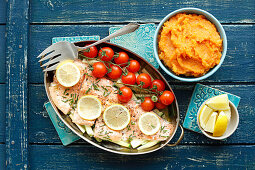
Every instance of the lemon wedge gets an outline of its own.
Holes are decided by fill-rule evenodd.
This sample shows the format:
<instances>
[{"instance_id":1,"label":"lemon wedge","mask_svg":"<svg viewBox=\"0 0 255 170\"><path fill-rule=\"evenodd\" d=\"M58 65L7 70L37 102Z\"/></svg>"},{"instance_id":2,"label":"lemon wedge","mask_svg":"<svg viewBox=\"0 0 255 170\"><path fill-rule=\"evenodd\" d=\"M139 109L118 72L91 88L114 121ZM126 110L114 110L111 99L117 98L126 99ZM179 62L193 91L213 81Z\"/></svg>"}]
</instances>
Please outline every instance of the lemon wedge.
<instances>
[{"instance_id":1,"label":"lemon wedge","mask_svg":"<svg viewBox=\"0 0 255 170\"><path fill-rule=\"evenodd\" d=\"M115 130L121 130L125 128L129 124L130 120L130 113L128 109L122 105L120 104L115 104L106 108L103 115L103 119L105 123L110 129Z\"/></svg>"},{"instance_id":2,"label":"lemon wedge","mask_svg":"<svg viewBox=\"0 0 255 170\"><path fill-rule=\"evenodd\" d=\"M85 95L87 96L82 96L78 101L77 105L78 111L78 115L79 113L80 117L86 120L93 120L97 118L101 115L102 110L101 101L97 98L95 96L89 95Z\"/></svg>"},{"instance_id":3,"label":"lemon wedge","mask_svg":"<svg viewBox=\"0 0 255 170\"><path fill-rule=\"evenodd\" d=\"M160 120L158 116L154 113L152 112L147 112L143 114L142 114L139 118L138 124L139 128L143 134L144 133L146 135L152 135L156 134L159 130L161 126Z\"/></svg>"},{"instance_id":4,"label":"lemon wedge","mask_svg":"<svg viewBox=\"0 0 255 170\"><path fill-rule=\"evenodd\" d=\"M64 86L67 87L71 87L78 83L80 79L80 74L81 74L79 69L78 66L73 63L73 60L66 60L59 63L56 69L56 77L59 83Z\"/></svg>"},{"instance_id":5,"label":"lemon wedge","mask_svg":"<svg viewBox=\"0 0 255 170\"><path fill-rule=\"evenodd\" d=\"M219 114L219 115L215 124L214 130L213 132L213 136L216 137L222 136L225 132L227 128L228 122L228 118L226 114L222 111Z\"/></svg>"},{"instance_id":6,"label":"lemon wedge","mask_svg":"<svg viewBox=\"0 0 255 170\"><path fill-rule=\"evenodd\" d=\"M230 121L231 117L231 111L230 107L226 110L220 110L219 113L222 111L224 112L228 119L228 123Z\"/></svg>"},{"instance_id":7,"label":"lemon wedge","mask_svg":"<svg viewBox=\"0 0 255 170\"><path fill-rule=\"evenodd\" d=\"M226 94L221 94L223 95L216 96L208 100L205 104L210 107L214 110L227 110L229 108L229 104L228 95Z\"/></svg>"},{"instance_id":8,"label":"lemon wedge","mask_svg":"<svg viewBox=\"0 0 255 170\"><path fill-rule=\"evenodd\" d=\"M217 112L213 112L210 116L205 126L204 130L208 132L213 133L214 131L215 124L218 114Z\"/></svg>"},{"instance_id":9,"label":"lemon wedge","mask_svg":"<svg viewBox=\"0 0 255 170\"><path fill-rule=\"evenodd\" d=\"M204 130L206 125L206 124L213 111L211 108L205 105L204 105L201 110L199 116L199 121L200 125Z\"/></svg>"}]
</instances>

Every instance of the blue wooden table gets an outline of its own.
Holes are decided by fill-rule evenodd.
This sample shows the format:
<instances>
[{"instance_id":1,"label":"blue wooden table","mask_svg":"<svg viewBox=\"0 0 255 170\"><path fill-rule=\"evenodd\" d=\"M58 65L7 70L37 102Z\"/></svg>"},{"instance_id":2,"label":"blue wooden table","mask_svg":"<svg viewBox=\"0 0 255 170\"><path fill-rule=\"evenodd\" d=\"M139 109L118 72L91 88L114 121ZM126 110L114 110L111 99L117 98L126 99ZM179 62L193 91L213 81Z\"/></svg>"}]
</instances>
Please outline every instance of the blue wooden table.
<instances>
[{"instance_id":1,"label":"blue wooden table","mask_svg":"<svg viewBox=\"0 0 255 170\"><path fill-rule=\"evenodd\" d=\"M160 0L156 1L144 0L100 1L68 0L7 0L0 0L0 123L0 169L110 169L168 169L172 168L181 169L213 168L222 169L232 168L243 169L255 169L255 47L255 0L231 0L213 1L195 0L191 1L185 0L178 1ZM228 40L228 49L226 58L222 66L214 75L200 83L241 96L241 101L238 108L240 116L240 123L236 132L225 141L216 141L210 140L202 135L186 130L184 138L177 147L166 147L156 152L150 154L137 156L122 156L106 152L80 140L67 147L63 147L43 105L47 100L43 84L43 75L36 58L37 54L51 44L52 37L67 36L96 35L103 37L108 36L108 29L113 26L120 26L133 21L140 23L154 23L158 24L163 17L172 11L184 7L197 7L212 13L222 24L226 32ZM195 83L186 83L175 80L164 74L174 90L179 104L182 124ZM172 141L177 141L176 137ZM178 129L177 136L180 134Z\"/></svg>"}]
</instances>

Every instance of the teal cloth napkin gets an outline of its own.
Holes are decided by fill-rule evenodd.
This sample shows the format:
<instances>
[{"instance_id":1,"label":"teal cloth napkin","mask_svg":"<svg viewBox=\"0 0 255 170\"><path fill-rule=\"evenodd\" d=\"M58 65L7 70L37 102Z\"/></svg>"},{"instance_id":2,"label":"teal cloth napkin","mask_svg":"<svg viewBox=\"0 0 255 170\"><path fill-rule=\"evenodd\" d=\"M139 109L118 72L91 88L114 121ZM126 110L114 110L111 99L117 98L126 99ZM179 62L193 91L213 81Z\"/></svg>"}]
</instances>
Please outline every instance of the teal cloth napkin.
<instances>
[{"instance_id":1,"label":"teal cloth napkin","mask_svg":"<svg viewBox=\"0 0 255 170\"><path fill-rule=\"evenodd\" d=\"M184 121L183 126L185 128L191 130L195 132L202 133L197 124L197 113L199 109L203 102L212 97L222 94L228 94L228 97L231 102L237 107L238 107L240 101L240 97L237 96L220 90L204 85L200 84L196 84L195 88L192 95L187 111Z\"/></svg>"},{"instance_id":2,"label":"teal cloth napkin","mask_svg":"<svg viewBox=\"0 0 255 170\"><path fill-rule=\"evenodd\" d=\"M153 40L156 28L156 25L154 24L142 24L136 31L129 34L124 34L126 35L119 36L110 40L110 42L124 47L136 53L145 59L150 63L156 68L159 68L159 66L154 56L153 47ZM109 30L109 34L111 34L115 32L121 28L122 27L111 27Z\"/></svg>"},{"instance_id":3,"label":"teal cloth napkin","mask_svg":"<svg viewBox=\"0 0 255 170\"><path fill-rule=\"evenodd\" d=\"M59 118L53 108L49 101L48 102L44 104L44 106L49 115L50 118L58 134L63 145L68 145L73 142L78 140L80 137L73 133Z\"/></svg>"}]
</instances>

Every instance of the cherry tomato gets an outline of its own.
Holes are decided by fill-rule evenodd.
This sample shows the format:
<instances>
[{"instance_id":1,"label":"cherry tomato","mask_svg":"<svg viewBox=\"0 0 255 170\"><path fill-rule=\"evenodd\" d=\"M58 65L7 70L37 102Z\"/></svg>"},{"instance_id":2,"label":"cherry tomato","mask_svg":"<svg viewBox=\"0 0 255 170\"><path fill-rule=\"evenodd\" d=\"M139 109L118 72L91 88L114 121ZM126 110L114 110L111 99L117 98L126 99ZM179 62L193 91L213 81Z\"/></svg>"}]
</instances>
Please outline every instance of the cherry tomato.
<instances>
[{"instance_id":1,"label":"cherry tomato","mask_svg":"<svg viewBox=\"0 0 255 170\"><path fill-rule=\"evenodd\" d=\"M119 52L118 55L118 57L114 58L115 63L120 65L122 67L126 66L128 64L124 64L122 63L127 63L129 61L129 57L127 53L125 52Z\"/></svg>"},{"instance_id":2,"label":"cherry tomato","mask_svg":"<svg viewBox=\"0 0 255 170\"><path fill-rule=\"evenodd\" d=\"M161 103L166 105L170 105L174 100L174 96L172 92L170 91L164 91L163 93L159 98Z\"/></svg>"},{"instance_id":3,"label":"cherry tomato","mask_svg":"<svg viewBox=\"0 0 255 170\"><path fill-rule=\"evenodd\" d=\"M112 79L117 79L122 75L122 71L120 67L116 65L110 65L111 70L112 71L108 73L107 76Z\"/></svg>"},{"instance_id":4,"label":"cherry tomato","mask_svg":"<svg viewBox=\"0 0 255 170\"><path fill-rule=\"evenodd\" d=\"M162 80L158 79L152 81L151 87L152 89L155 85L157 87L157 91L164 91L165 89L165 84ZM151 90L155 92L156 90L155 89Z\"/></svg>"},{"instance_id":5,"label":"cherry tomato","mask_svg":"<svg viewBox=\"0 0 255 170\"><path fill-rule=\"evenodd\" d=\"M107 72L107 69L105 65L103 65L105 64L101 62L97 62L93 64L93 69L92 73L95 77L100 78L104 76Z\"/></svg>"},{"instance_id":6,"label":"cherry tomato","mask_svg":"<svg viewBox=\"0 0 255 170\"><path fill-rule=\"evenodd\" d=\"M140 76L139 74L136 80L136 81L138 85L142 82L143 82L143 84L142 88L146 88L151 86L151 77L146 73L141 73Z\"/></svg>"},{"instance_id":7,"label":"cherry tomato","mask_svg":"<svg viewBox=\"0 0 255 170\"><path fill-rule=\"evenodd\" d=\"M166 108L168 106L163 104L164 103L158 102L156 103L155 104L156 108L160 110Z\"/></svg>"},{"instance_id":8,"label":"cherry tomato","mask_svg":"<svg viewBox=\"0 0 255 170\"><path fill-rule=\"evenodd\" d=\"M83 51L83 55L90 58L95 58L97 56L98 52L98 50L96 46L93 46Z\"/></svg>"},{"instance_id":9,"label":"cherry tomato","mask_svg":"<svg viewBox=\"0 0 255 170\"><path fill-rule=\"evenodd\" d=\"M128 72L126 76L124 75L122 75L122 82L126 84L134 85L136 82L136 77L134 73L130 72Z\"/></svg>"},{"instance_id":10,"label":"cherry tomato","mask_svg":"<svg viewBox=\"0 0 255 170\"><path fill-rule=\"evenodd\" d=\"M141 106L144 111L148 111L148 112L152 110L153 110L153 109L155 105L153 101L152 101L150 97L145 97L143 103L142 101Z\"/></svg>"},{"instance_id":11,"label":"cherry tomato","mask_svg":"<svg viewBox=\"0 0 255 170\"><path fill-rule=\"evenodd\" d=\"M104 47L100 49L98 55L99 53L99 59L100 57L102 61L109 61L113 58L114 54L114 50L113 52L112 48L108 47Z\"/></svg>"},{"instance_id":12,"label":"cherry tomato","mask_svg":"<svg viewBox=\"0 0 255 170\"><path fill-rule=\"evenodd\" d=\"M120 94L117 94L118 98L118 100L125 103L129 101L132 97L133 93L131 89L129 87L125 86L123 87L122 87L118 90L120 90Z\"/></svg>"},{"instance_id":13,"label":"cherry tomato","mask_svg":"<svg viewBox=\"0 0 255 170\"><path fill-rule=\"evenodd\" d=\"M140 63L136 60L131 60L129 66L127 67L128 71L135 73L139 71L140 67Z\"/></svg>"}]
</instances>

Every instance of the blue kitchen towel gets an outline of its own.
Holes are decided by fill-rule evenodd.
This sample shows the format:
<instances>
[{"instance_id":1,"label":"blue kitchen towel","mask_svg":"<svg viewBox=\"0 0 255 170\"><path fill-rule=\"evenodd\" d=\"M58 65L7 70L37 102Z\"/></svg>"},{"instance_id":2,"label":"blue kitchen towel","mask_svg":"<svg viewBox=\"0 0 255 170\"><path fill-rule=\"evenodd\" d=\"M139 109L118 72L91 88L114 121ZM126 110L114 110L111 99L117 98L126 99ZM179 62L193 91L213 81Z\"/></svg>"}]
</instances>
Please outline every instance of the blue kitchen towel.
<instances>
[{"instance_id":1,"label":"blue kitchen towel","mask_svg":"<svg viewBox=\"0 0 255 170\"><path fill-rule=\"evenodd\" d=\"M44 106L49 115L50 118L59 136L61 141L65 146L78 140L80 137L73 133L60 119L57 115L52 106L50 103L51 102L48 102L44 104Z\"/></svg>"},{"instance_id":2,"label":"blue kitchen towel","mask_svg":"<svg viewBox=\"0 0 255 170\"><path fill-rule=\"evenodd\" d=\"M153 40L156 28L156 25L154 24L142 24L136 31L132 33L119 36L110 40L110 42L124 47L136 53L145 59L150 63L156 68L159 68L159 66L154 56L153 47ZM109 34L111 34L115 32L121 28L122 27L112 27L110 28L109 29Z\"/></svg>"},{"instance_id":3,"label":"blue kitchen towel","mask_svg":"<svg viewBox=\"0 0 255 170\"><path fill-rule=\"evenodd\" d=\"M197 124L197 113L199 109L203 102L212 97L222 94L228 94L228 97L231 102L237 107L238 107L240 101L240 97L237 96L211 87L204 85L200 84L196 84L195 88L192 95L187 111L184 121L183 126L185 128L193 131L196 132L202 133Z\"/></svg>"}]
</instances>

